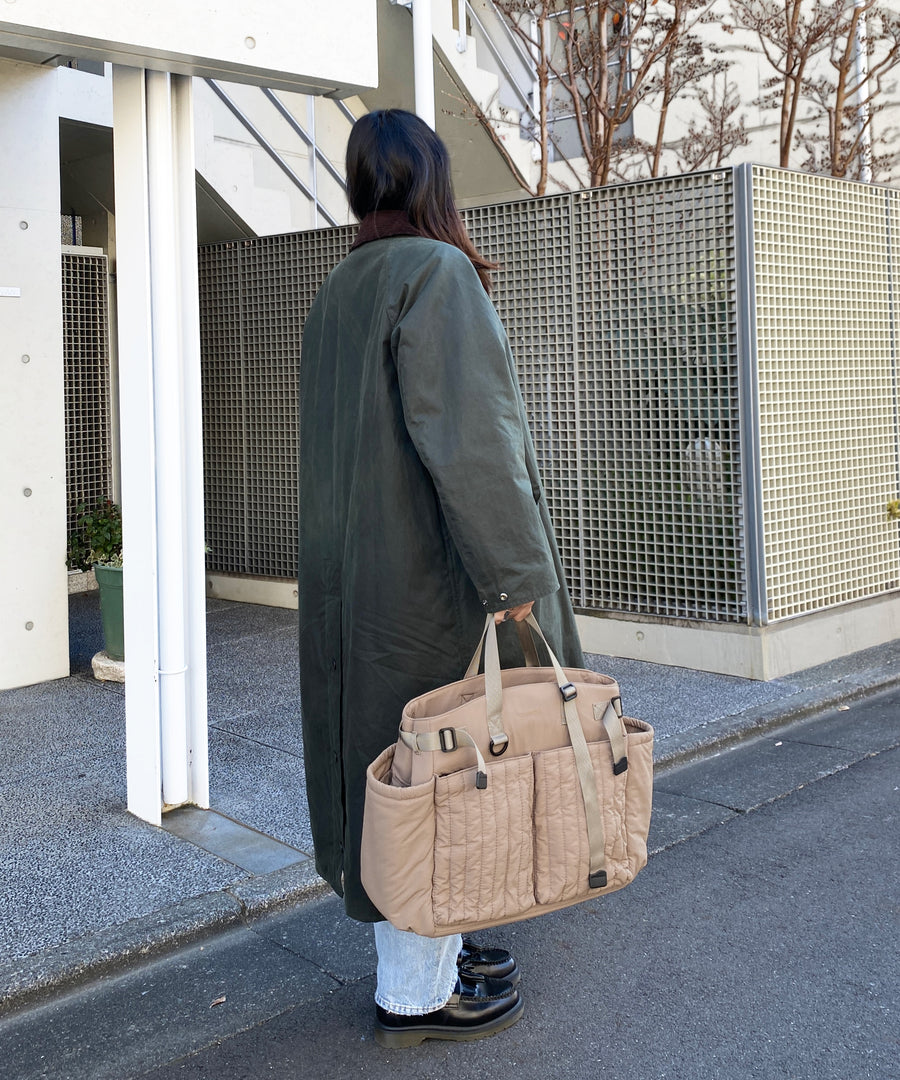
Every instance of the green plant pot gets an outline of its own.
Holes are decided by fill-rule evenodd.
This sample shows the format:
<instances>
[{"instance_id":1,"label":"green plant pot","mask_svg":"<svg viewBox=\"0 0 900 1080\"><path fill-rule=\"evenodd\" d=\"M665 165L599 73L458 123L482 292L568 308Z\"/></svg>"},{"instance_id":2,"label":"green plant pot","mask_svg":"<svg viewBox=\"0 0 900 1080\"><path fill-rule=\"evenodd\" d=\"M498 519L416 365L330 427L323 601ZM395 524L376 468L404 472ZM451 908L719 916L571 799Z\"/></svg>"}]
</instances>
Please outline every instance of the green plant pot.
<instances>
[{"instance_id":1,"label":"green plant pot","mask_svg":"<svg viewBox=\"0 0 900 1080\"><path fill-rule=\"evenodd\" d=\"M124 633L122 568L95 564L94 569L100 592L101 613L106 651L111 659L120 661L124 659Z\"/></svg>"}]
</instances>

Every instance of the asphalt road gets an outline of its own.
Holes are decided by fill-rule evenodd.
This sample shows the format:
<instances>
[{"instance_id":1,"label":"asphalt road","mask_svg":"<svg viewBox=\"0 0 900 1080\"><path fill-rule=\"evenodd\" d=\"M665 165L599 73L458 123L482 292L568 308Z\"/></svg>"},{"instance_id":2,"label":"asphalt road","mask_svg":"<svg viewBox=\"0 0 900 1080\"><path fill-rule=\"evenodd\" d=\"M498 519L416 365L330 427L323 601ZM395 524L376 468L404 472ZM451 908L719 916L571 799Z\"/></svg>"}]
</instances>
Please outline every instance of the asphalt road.
<instances>
[{"instance_id":1,"label":"asphalt road","mask_svg":"<svg viewBox=\"0 0 900 1080\"><path fill-rule=\"evenodd\" d=\"M166 1080L357 1077L402 1079L496 1077L644 1080L900 1080L900 693L893 692L823 716L658 778L650 863L631 887L607 898L482 936L514 949L523 970L524 1018L516 1027L489 1040L462 1045L431 1042L414 1049L387 1052L374 1045L371 1027L375 958L369 930L345 919L334 898L302 905L89 985L0 1021L0 1075L6 1080Z\"/></svg>"}]
</instances>

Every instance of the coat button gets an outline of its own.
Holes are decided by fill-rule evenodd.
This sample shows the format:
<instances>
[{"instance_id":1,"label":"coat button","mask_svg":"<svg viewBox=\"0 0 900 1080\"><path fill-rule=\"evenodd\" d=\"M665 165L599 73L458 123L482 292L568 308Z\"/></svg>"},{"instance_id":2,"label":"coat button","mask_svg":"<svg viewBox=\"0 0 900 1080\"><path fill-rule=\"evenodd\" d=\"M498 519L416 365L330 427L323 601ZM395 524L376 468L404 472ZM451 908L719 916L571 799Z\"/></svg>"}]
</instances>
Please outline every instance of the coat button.
<instances>
[{"instance_id":1,"label":"coat button","mask_svg":"<svg viewBox=\"0 0 900 1080\"><path fill-rule=\"evenodd\" d=\"M335 658L332 658L331 663L331 667L332 671L336 671L337 669L337 662Z\"/></svg>"},{"instance_id":2,"label":"coat button","mask_svg":"<svg viewBox=\"0 0 900 1080\"><path fill-rule=\"evenodd\" d=\"M504 592L499 595L499 599L504 602L508 600L508 596L509 595Z\"/></svg>"}]
</instances>

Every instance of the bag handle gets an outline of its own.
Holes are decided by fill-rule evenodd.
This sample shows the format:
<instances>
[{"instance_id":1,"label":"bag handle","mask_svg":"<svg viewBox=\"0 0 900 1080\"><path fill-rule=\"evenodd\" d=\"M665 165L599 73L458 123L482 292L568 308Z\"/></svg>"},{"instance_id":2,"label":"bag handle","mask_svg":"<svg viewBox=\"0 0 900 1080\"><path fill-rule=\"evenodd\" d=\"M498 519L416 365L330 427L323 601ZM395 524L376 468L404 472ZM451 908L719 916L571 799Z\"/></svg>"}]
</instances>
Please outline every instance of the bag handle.
<instances>
[{"instance_id":1,"label":"bag handle","mask_svg":"<svg viewBox=\"0 0 900 1080\"><path fill-rule=\"evenodd\" d=\"M494 757L503 753L508 742L508 737L503 729L502 714L502 692L497 627L493 615L489 613L486 619L485 626L467 675L477 670L483 647L485 659L485 689L488 717L488 727L491 743L491 752ZM520 637L536 635L544 644L556 677L557 684L565 702L567 695L573 700L576 693L545 637L534 615L530 614L524 622L516 625L520 628ZM536 655L532 639L532 652Z\"/></svg>"},{"instance_id":2,"label":"bag handle","mask_svg":"<svg viewBox=\"0 0 900 1080\"><path fill-rule=\"evenodd\" d=\"M527 667L539 667L540 663L532 632L526 626L523 622L516 622L515 625ZM463 677L468 678L477 674L481 663L487 626L480 637L474 654Z\"/></svg>"},{"instance_id":3,"label":"bag handle","mask_svg":"<svg viewBox=\"0 0 900 1080\"><path fill-rule=\"evenodd\" d=\"M573 750L585 810L590 855L589 888L603 888L608 883L605 865L605 839L597 787L587 743L575 703L577 691L566 675L532 613L525 621L533 633L538 635L545 646L549 655L563 703L564 716ZM491 755L500 757L507 749L509 741L502 724L502 686L496 628L492 614L488 614L483 635L485 658L485 691ZM602 721L611 737L614 756L626 760L617 750L612 738L611 727L618 724L616 742L624 748L624 740L621 723L617 714L610 718L608 708Z\"/></svg>"}]
</instances>

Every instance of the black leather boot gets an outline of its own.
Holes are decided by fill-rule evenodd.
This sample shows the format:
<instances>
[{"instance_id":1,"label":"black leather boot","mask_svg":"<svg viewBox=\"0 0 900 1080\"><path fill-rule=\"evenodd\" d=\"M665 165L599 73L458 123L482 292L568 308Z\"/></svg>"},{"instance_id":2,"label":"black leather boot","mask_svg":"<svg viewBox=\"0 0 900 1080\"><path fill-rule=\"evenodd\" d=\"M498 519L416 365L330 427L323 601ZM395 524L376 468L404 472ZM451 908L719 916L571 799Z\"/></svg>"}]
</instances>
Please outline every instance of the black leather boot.
<instances>
[{"instance_id":1,"label":"black leather boot","mask_svg":"<svg viewBox=\"0 0 900 1080\"><path fill-rule=\"evenodd\" d=\"M525 1006L519 991L508 982L474 975L465 981L458 980L454 993L442 1008L423 1015L410 1016L391 1013L376 1005L375 1042L386 1048L402 1048L418 1045L427 1039L470 1041L490 1036L511 1026L521 1017Z\"/></svg>"},{"instance_id":2,"label":"black leather boot","mask_svg":"<svg viewBox=\"0 0 900 1080\"><path fill-rule=\"evenodd\" d=\"M467 937L463 937L463 946L457 961L460 976L464 981L473 976L481 976L493 979L503 979L515 986L519 983L521 975L515 958L507 951L499 948L482 947Z\"/></svg>"}]
</instances>

